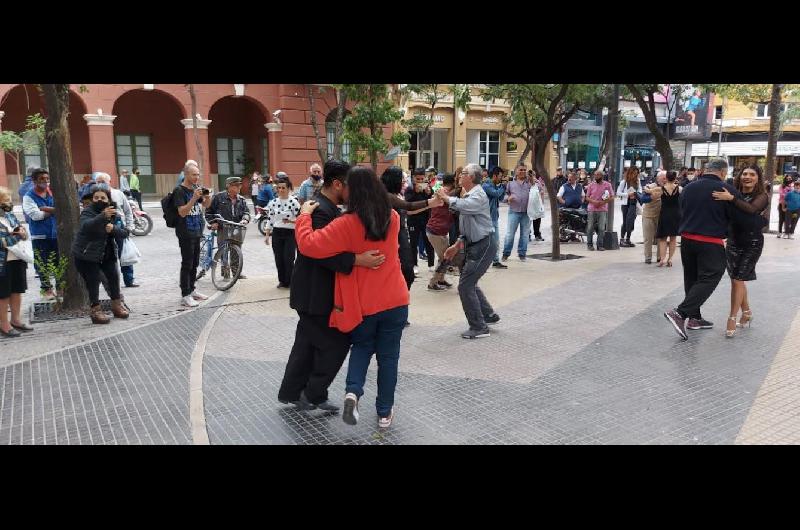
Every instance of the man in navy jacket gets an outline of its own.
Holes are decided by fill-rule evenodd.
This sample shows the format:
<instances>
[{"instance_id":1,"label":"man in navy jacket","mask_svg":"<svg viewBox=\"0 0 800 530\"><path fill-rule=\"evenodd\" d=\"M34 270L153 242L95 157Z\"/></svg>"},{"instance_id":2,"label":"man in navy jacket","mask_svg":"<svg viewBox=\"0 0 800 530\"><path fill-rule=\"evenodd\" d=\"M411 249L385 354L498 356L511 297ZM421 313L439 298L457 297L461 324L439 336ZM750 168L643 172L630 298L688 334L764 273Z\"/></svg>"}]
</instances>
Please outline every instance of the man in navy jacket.
<instances>
[{"instance_id":1,"label":"man in navy jacket","mask_svg":"<svg viewBox=\"0 0 800 530\"><path fill-rule=\"evenodd\" d=\"M732 203L728 201L715 201L712 196L712 192L725 189L736 197L742 196L733 186L725 182L728 166L725 159L712 159L706 166L704 174L688 185L681 194L680 201L682 218L679 230L681 235L681 259L684 271L685 298L677 308L663 313L684 340L688 339L686 329L710 329L714 325L701 317L700 308L715 290L726 268L726 257L724 244L731 215Z\"/></svg>"}]
</instances>

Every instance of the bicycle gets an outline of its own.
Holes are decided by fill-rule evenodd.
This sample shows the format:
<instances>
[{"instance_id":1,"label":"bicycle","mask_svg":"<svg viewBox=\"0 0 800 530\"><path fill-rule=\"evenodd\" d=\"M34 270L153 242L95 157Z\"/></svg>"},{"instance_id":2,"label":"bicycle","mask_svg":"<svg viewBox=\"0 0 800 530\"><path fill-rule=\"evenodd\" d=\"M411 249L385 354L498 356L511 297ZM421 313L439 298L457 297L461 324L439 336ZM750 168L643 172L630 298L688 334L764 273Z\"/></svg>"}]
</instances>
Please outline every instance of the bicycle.
<instances>
[{"instance_id":1,"label":"bicycle","mask_svg":"<svg viewBox=\"0 0 800 530\"><path fill-rule=\"evenodd\" d=\"M206 235L201 243L199 270L196 279L201 279L210 268L213 285L219 290L224 291L230 289L239 278L243 267L243 255L241 247L247 228L246 224L225 220L221 215L217 214L212 222L222 224L222 236L220 237L217 230L212 230ZM218 246L215 245L215 238L221 240Z\"/></svg>"}]
</instances>

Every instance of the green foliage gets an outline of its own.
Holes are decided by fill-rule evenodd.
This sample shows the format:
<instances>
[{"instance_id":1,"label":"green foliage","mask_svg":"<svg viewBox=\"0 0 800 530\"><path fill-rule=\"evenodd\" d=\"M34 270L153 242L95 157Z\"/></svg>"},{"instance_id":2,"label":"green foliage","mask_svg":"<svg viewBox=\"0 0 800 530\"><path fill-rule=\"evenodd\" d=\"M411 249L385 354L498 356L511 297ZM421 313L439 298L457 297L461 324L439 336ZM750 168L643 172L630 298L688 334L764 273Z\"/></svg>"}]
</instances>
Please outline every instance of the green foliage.
<instances>
[{"instance_id":1,"label":"green foliage","mask_svg":"<svg viewBox=\"0 0 800 530\"><path fill-rule=\"evenodd\" d=\"M38 267L44 277L49 279L53 277L57 280L55 284L57 291L62 292L66 286L66 274L69 267L69 258L63 255L57 260L55 253L51 254L50 259L46 261L42 260L40 252L34 249L34 259L36 267Z\"/></svg>"},{"instance_id":2,"label":"green foliage","mask_svg":"<svg viewBox=\"0 0 800 530\"><path fill-rule=\"evenodd\" d=\"M31 115L26 118L26 131L33 131L40 144L44 144L45 140L45 125L46 121L39 112L35 114Z\"/></svg>"},{"instance_id":3,"label":"green foliage","mask_svg":"<svg viewBox=\"0 0 800 530\"><path fill-rule=\"evenodd\" d=\"M378 154L386 154L392 146L398 146L405 151L410 148L409 133L397 130L387 142L383 132L383 127L398 122L402 117L402 113L396 109L390 98L388 86L384 84L350 84L352 85L340 85L347 95L349 100L355 103L352 112L344 119L344 138L351 142L351 156L355 162L361 162L368 158L372 164L376 167Z\"/></svg>"},{"instance_id":4,"label":"green foliage","mask_svg":"<svg viewBox=\"0 0 800 530\"><path fill-rule=\"evenodd\" d=\"M17 154L21 152L25 149L25 139L18 133L11 131L2 131L0 134L0 151L7 152L13 154Z\"/></svg>"}]
</instances>

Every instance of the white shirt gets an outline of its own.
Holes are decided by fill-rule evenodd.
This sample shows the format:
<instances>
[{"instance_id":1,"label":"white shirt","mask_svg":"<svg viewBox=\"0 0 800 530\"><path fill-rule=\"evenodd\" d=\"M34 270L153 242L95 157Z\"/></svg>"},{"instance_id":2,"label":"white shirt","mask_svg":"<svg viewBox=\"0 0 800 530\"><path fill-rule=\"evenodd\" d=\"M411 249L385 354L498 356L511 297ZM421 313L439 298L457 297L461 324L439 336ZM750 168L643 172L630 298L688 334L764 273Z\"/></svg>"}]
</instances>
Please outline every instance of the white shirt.
<instances>
[{"instance_id":1,"label":"white shirt","mask_svg":"<svg viewBox=\"0 0 800 530\"><path fill-rule=\"evenodd\" d=\"M251 182L251 196L257 196L259 191L259 184L256 182Z\"/></svg>"},{"instance_id":2,"label":"white shirt","mask_svg":"<svg viewBox=\"0 0 800 530\"><path fill-rule=\"evenodd\" d=\"M291 195L286 199L282 199L278 196L268 203L267 208L267 229L271 231L275 228L295 229L295 222L286 222L286 220L295 221L300 212L300 204L296 196Z\"/></svg>"}]
</instances>

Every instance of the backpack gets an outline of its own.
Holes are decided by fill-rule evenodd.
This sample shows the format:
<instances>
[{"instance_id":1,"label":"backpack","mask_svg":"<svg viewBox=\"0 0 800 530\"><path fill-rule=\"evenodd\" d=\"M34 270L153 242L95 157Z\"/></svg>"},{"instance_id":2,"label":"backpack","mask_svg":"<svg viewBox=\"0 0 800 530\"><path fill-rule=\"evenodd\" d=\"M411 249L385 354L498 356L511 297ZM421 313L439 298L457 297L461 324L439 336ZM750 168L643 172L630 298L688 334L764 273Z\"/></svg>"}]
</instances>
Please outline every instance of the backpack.
<instances>
[{"instance_id":1,"label":"backpack","mask_svg":"<svg viewBox=\"0 0 800 530\"><path fill-rule=\"evenodd\" d=\"M173 197L175 190L167 193L160 201L163 213L163 217L165 220L167 227L172 228L177 227L178 213L177 209L174 205Z\"/></svg>"}]
</instances>

